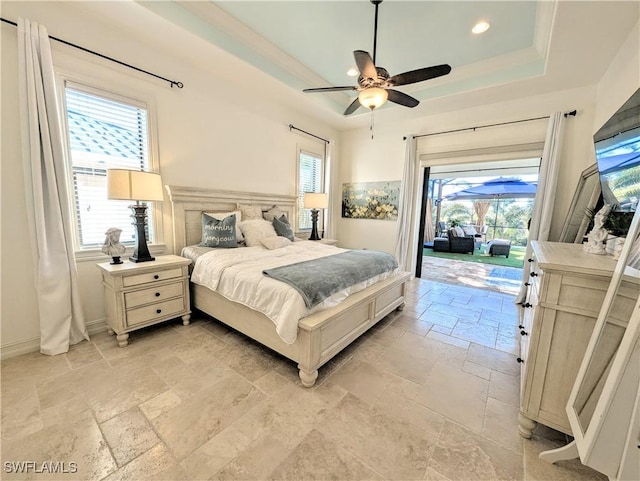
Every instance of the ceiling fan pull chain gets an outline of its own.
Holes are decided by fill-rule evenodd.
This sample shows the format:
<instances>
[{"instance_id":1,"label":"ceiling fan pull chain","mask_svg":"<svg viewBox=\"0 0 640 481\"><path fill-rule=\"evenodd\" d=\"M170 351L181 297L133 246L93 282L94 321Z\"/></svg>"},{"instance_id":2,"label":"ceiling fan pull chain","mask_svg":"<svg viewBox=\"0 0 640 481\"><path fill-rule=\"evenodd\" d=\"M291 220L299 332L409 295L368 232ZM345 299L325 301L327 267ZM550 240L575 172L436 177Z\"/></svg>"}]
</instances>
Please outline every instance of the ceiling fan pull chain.
<instances>
[{"instance_id":1,"label":"ceiling fan pull chain","mask_svg":"<svg viewBox=\"0 0 640 481\"><path fill-rule=\"evenodd\" d=\"M374 140L374 112L372 108L370 115L371 115L370 120L370 124L371 140Z\"/></svg>"}]
</instances>

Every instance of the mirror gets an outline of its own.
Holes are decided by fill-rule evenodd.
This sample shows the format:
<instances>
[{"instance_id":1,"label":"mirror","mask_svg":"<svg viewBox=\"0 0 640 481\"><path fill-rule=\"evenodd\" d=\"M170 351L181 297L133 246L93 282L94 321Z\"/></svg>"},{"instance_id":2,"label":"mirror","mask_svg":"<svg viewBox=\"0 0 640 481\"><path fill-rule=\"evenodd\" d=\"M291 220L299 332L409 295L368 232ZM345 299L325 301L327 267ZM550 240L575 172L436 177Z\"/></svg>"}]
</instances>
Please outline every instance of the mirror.
<instances>
[{"instance_id":1,"label":"mirror","mask_svg":"<svg viewBox=\"0 0 640 481\"><path fill-rule=\"evenodd\" d=\"M560 238L560 242L569 243L582 243L583 238L586 233L590 223L590 217L587 212L595 208L601 193L601 186L599 177L597 164L594 164L582 172L567 215Z\"/></svg>"},{"instance_id":2,"label":"mirror","mask_svg":"<svg viewBox=\"0 0 640 481\"><path fill-rule=\"evenodd\" d=\"M637 210L621 253L568 402L567 411L577 450L583 464L588 465L614 479L625 479L620 476L621 471L632 472L640 476L640 455L636 446L637 442L630 443L639 433L632 434L631 429L638 429L638 422L632 422L632 416L638 416L636 404L640 403L639 395L640 375L640 348L638 342L640 330L640 266L638 262L640 255L640 210Z\"/></svg>"}]
</instances>

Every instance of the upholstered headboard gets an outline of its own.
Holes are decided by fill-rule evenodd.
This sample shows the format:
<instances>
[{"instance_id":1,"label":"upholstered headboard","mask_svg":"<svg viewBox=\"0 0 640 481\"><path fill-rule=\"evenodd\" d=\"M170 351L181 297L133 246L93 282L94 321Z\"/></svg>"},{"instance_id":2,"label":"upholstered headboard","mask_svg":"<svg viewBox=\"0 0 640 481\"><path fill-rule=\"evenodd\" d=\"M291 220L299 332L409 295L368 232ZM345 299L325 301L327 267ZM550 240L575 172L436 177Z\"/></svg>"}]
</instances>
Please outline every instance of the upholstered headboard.
<instances>
[{"instance_id":1,"label":"upholstered headboard","mask_svg":"<svg viewBox=\"0 0 640 481\"><path fill-rule=\"evenodd\" d=\"M238 203L260 206L265 211L276 205L284 212L289 219L293 219L295 214L297 197L292 195L282 195L197 188L165 185L172 205L172 224L174 253L179 255L185 246L197 244L201 241L202 225L201 217L203 212L226 212L236 210Z\"/></svg>"}]
</instances>

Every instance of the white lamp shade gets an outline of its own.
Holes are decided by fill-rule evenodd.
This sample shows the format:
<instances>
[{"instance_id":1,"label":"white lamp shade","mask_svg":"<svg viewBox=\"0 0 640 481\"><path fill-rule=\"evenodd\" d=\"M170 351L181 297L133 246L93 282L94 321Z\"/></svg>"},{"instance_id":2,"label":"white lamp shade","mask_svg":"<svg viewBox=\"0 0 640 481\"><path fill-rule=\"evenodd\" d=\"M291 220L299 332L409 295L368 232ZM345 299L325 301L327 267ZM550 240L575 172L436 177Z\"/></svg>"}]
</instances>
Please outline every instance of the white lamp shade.
<instances>
[{"instance_id":1,"label":"white lamp shade","mask_svg":"<svg viewBox=\"0 0 640 481\"><path fill-rule=\"evenodd\" d=\"M304 208L309 209L324 209L328 207L328 197L326 193L304 193Z\"/></svg>"},{"instance_id":2,"label":"white lamp shade","mask_svg":"<svg viewBox=\"0 0 640 481\"><path fill-rule=\"evenodd\" d=\"M359 101L361 105L372 110L381 106L387 101L388 95L386 89L375 87L371 87L365 89L361 91L358 97Z\"/></svg>"},{"instance_id":3,"label":"white lamp shade","mask_svg":"<svg viewBox=\"0 0 640 481\"><path fill-rule=\"evenodd\" d=\"M108 199L146 201L164 201L161 176L155 173L122 169L107 169Z\"/></svg>"}]
</instances>

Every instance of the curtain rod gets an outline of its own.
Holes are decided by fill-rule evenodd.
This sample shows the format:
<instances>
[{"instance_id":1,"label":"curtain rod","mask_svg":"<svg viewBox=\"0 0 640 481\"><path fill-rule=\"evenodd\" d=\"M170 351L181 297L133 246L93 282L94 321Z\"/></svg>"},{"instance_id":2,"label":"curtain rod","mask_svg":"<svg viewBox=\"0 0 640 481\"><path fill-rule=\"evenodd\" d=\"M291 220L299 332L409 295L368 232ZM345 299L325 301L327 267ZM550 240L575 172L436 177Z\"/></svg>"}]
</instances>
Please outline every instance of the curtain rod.
<instances>
[{"instance_id":1,"label":"curtain rod","mask_svg":"<svg viewBox=\"0 0 640 481\"><path fill-rule=\"evenodd\" d=\"M134 66L97 52L91 50L56 37L49 35L49 38L56 41L102 58L132 69L157 78L170 83L171 89L175 86L181 90L184 86L182 82L171 80ZM0 17L1 21L17 27L17 23Z\"/></svg>"},{"instance_id":2,"label":"curtain rod","mask_svg":"<svg viewBox=\"0 0 640 481\"><path fill-rule=\"evenodd\" d=\"M543 116L541 117L531 118L499 123L490 124L458 129L424 134L413 136L417 138L438 135L450 133L454 133L471 130L475 131L477 129L498 126L506 125L525 122L540 120L549 118L549 116ZM564 113L564 117L572 116L576 116L578 110L572 110L572 111ZM402 140L406 140L406 135Z\"/></svg>"},{"instance_id":3,"label":"curtain rod","mask_svg":"<svg viewBox=\"0 0 640 481\"><path fill-rule=\"evenodd\" d=\"M311 133L296 127L292 124L289 124L289 130L296 130L306 134L322 141L323 141L328 144L329 142L329 140L323 138Z\"/></svg>"}]
</instances>

